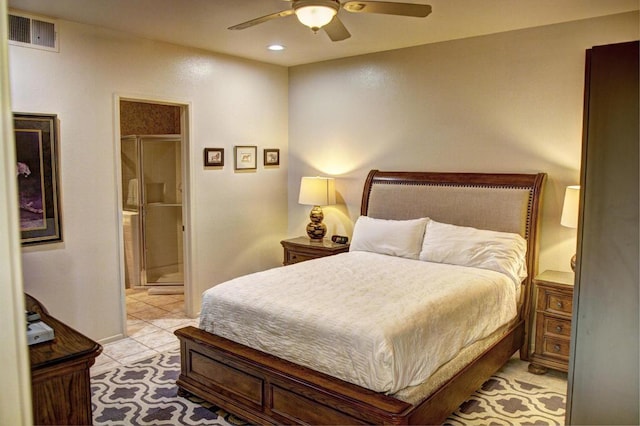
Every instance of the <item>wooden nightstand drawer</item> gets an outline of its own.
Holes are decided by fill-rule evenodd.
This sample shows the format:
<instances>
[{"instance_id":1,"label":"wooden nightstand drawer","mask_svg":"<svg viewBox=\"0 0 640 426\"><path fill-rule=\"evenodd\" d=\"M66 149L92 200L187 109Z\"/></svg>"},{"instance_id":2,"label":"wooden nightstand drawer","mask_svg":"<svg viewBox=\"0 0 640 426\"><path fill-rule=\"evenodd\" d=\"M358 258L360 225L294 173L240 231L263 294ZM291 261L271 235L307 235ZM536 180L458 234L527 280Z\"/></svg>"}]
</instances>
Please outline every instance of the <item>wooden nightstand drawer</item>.
<instances>
[{"instance_id":1,"label":"wooden nightstand drawer","mask_svg":"<svg viewBox=\"0 0 640 426\"><path fill-rule=\"evenodd\" d=\"M312 256L308 254L306 254L294 252L289 251L287 254L287 258L285 260L285 264L292 264L301 262L317 258L317 256Z\"/></svg>"},{"instance_id":2,"label":"wooden nightstand drawer","mask_svg":"<svg viewBox=\"0 0 640 426\"><path fill-rule=\"evenodd\" d=\"M548 367L567 372L570 350L573 289L574 274L569 272L546 271L533 279L536 298L534 303L535 309L535 321L532 331L533 351L530 355L531 361L529 371L535 374L542 374L546 372Z\"/></svg>"},{"instance_id":3,"label":"wooden nightstand drawer","mask_svg":"<svg viewBox=\"0 0 640 426\"><path fill-rule=\"evenodd\" d=\"M544 323L544 331L543 331L545 335L552 335L561 336L569 338L571 334L571 322L568 320L563 320L555 318L548 317L544 317L543 321Z\"/></svg>"},{"instance_id":4,"label":"wooden nightstand drawer","mask_svg":"<svg viewBox=\"0 0 640 426\"><path fill-rule=\"evenodd\" d=\"M549 337L545 337L544 340L542 354L544 356L548 356L557 357L562 359L568 361L569 358L570 342L569 340L558 339Z\"/></svg>"},{"instance_id":5,"label":"wooden nightstand drawer","mask_svg":"<svg viewBox=\"0 0 640 426\"><path fill-rule=\"evenodd\" d=\"M568 295L549 291L545 291L543 302L543 309L547 312L555 313L566 314L570 316L572 311L572 297Z\"/></svg>"}]
</instances>

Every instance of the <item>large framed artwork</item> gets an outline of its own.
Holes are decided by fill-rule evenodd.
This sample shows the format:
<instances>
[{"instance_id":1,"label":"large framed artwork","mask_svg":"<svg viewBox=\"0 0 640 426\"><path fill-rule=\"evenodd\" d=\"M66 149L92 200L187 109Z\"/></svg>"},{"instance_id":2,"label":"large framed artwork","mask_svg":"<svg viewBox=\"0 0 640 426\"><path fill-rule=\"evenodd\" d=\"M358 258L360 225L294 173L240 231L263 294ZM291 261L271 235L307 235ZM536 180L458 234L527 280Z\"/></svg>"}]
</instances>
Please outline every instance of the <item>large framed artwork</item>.
<instances>
[{"instance_id":1,"label":"large framed artwork","mask_svg":"<svg viewBox=\"0 0 640 426\"><path fill-rule=\"evenodd\" d=\"M30 245L62 241L62 234L59 199L57 123L57 116L53 114L41 114L13 113L16 150L21 240L23 245Z\"/></svg>"}]
</instances>

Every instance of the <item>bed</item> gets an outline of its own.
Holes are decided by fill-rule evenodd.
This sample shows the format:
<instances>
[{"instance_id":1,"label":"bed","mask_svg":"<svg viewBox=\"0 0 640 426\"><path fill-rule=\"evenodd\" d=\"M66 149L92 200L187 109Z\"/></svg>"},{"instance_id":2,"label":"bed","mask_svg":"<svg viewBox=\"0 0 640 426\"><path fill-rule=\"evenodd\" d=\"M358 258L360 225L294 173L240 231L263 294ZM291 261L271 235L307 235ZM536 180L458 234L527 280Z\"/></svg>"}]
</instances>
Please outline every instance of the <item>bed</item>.
<instances>
[{"instance_id":1,"label":"bed","mask_svg":"<svg viewBox=\"0 0 640 426\"><path fill-rule=\"evenodd\" d=\"M200 328L186 327L176 331L181 347L181 373L177 381L181 392L194 394L250 422L265 424L439 424L519 349L521 358L528 359L531 279L537 272L538 213L545 174L511 174L388 172L372 170L365 181L361 206L361 216L356 223L350 252L254 274L222 284L205 293ZM508 236L508 244L524 245L520 267L496 271L482 265L468 265L455 253L438 251L456 232L463 245L476 240L474 232ZM452 320L445 311L425 322L419 310L420 292L437 292L442 288L455 288L467 276L475 280L472 288L501 293L482 295L464 291L455 294L469 293L472 305L462 306L462 297L445 295L426 310L438 312L438 307L457 312ZM415 229L422 229L422 235L406 250L403 237L397 248L388 233L383 247L366 233L383 226L397 234L416 235ZM444 343L430 339L431 333L416 333L430 327L440 331L455 323ZM283 322L296 311L312 320L310 327ZM388 310L399 322L389 327L374 315ZM342 318L330 310L344 301L352 317ZM337 298L323 292L323 287L343 283ZM387 330L411 336L409 340L390 340ZM367 288L371 275L385 277ZM434 288L423 291L420 276ZM283 294L281 308L271 294ZM317 309L303 304L312 299ZM385 299L396 304L382 308ZM254 299L245 309L241 307L248 299ZM478 320L490 316L488 325ZM391 347L390 351L380 352L379 347ZM507 302L504 312L497 309ZM368 323L373 331L364 331Z\"/></svg>"}]
</instances>

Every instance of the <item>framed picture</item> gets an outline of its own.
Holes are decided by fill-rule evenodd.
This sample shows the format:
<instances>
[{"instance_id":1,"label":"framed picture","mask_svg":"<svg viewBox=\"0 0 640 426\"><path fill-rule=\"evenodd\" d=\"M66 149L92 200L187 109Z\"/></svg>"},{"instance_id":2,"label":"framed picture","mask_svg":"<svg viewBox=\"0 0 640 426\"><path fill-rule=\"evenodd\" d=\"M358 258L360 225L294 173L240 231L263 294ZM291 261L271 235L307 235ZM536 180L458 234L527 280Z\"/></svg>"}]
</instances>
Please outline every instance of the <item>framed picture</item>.
<instances>
[{"instance_id":1,"label":"framed picture","mask_svg":"<svg viewBox=\"0 0 640 426\"><path fill-rule=\"evenodd\" d=\"M256 161L257 151L257 146L234 146L235 156L235 170L255 170L257 167Z\"/></svg>"},{"instance_id":2,"label":"framed picture","mask_svg":"<svg viewBox=\"0 0 640 426\"><path fill-rule=\"evenodd\" d=\"M264 166L276 166L280 164L279 157L279 149L264 149Z\"/></svg>"},{"instance_id":3,"label":"framed picture","mask_svg":"<svg viewBox=\"0 0 640 426\"><path fill-rule=\"evenodd\" d=\"M224 148L204 148L204 167L217 166L224 166Z\"/></svg>"},{"instance_id":4,"label":"framed picture","mask_svg":"<svg viewBox=\"0 0 640 426\"><path fill-rule=\"evenodd\" d=\"M57 124L57 116L50 114L39 114L13 113L16 150L21 240L23 245L30 245L62 241L62 237L59 198Z\"/></svg>"}]
</instances>

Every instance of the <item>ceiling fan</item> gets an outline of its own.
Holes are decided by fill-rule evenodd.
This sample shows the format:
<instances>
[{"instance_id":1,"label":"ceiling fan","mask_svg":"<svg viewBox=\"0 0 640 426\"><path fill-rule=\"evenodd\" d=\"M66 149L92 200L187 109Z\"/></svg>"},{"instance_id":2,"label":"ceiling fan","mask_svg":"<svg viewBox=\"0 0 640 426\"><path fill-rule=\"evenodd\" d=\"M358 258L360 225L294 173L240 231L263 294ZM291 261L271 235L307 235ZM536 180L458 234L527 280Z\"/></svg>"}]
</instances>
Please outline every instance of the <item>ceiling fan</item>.
<instances>
[{"instance_id":1,"label":"ceiling fan","mask_svg":"<svg viewBox=\"0 0 640 426\"><path fill-rule=\"evenodd\" d=\"M351 35L337 15L340 9L355 13L370 13L385 14L414 17L427 17L431 12L431 6L422 4L402 3L383 1L347 1L341 4L339 0L286 0L292 2L292 8L254 19L229 27L230 30L242 30L273 19L289 16L295 14L299 21L315 32L322 28L332 41L339 41L349 38Z\"/></svg>"}]
</instances>

